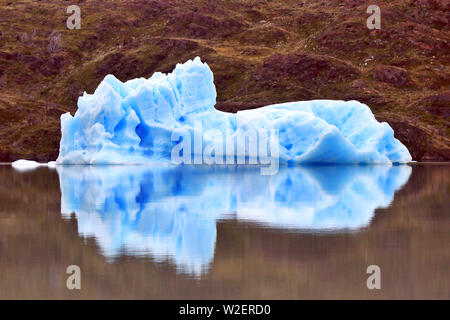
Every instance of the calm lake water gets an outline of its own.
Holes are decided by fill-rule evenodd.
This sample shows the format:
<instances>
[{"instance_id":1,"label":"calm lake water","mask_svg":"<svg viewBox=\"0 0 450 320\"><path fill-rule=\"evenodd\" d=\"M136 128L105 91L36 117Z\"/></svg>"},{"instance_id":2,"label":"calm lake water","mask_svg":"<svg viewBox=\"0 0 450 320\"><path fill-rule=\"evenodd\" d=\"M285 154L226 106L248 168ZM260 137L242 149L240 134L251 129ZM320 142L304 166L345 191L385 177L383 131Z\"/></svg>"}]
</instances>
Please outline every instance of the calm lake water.
<instances>
[{"instance_id":1,"label":"calm lake water","mask_svg":"<svg viewBox=\"0 0 450 320\"><path fill-rule=\"evenodd\" d=\"M409 166L330 166L281 168L275 176L261 176L259 168L243 167L221 167L75 166L61 166L55 169L41 167L34 170L18 171L7 165L0 165L0 298L67 299L115 298L160 299L311 299L450 298L450 164L418 164ZM81 290L68 290L66 286L66 267L77 264L81 270ZM379 265L381 272L381 290L368 290L366 269L369 265Z\"/></svg>"}]
</instances>

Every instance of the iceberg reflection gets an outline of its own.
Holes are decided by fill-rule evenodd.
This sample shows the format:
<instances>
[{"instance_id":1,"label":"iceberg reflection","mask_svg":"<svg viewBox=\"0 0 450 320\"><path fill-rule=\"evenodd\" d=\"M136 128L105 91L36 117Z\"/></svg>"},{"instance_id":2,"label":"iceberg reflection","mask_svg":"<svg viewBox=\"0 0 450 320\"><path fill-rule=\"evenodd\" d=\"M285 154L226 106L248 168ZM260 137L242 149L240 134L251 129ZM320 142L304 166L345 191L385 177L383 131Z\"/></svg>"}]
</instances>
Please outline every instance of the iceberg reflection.
<instances>
[{"instance_id":1,"label":"iceberg reflection","mask_svg":"<svg viewBox=\"0 0 450 320\"><path fill-rule=\"evenodd\" d=\"M280 168L279 174L271 176L261 176L259 168L246 166L242 167L168 166L57 166L61 190L61 213L68 218L74 212L78 221L78 233L84 237L95 237L103 254L108 257L114 257L124 253L138 255L149 255L156 261L170 260L181 271L198 275L209 266L213 259L216 239L216 220L221 219L234 219L250 221L271 228L298 230L331 230L335 231L361 228L369 224L376 208L387 207L393 199L394 193L408 181L411 171L410 166L321 166Z\"/></svg>"}]
</instances>

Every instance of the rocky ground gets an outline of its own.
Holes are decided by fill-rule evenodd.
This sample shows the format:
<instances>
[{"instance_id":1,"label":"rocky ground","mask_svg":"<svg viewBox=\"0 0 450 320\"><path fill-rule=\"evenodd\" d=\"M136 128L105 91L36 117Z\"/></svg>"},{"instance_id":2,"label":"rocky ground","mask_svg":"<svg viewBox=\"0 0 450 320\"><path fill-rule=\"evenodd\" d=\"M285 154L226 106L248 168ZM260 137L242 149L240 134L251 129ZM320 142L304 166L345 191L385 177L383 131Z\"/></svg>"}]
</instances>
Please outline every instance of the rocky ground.
<instances>
[{"instance_id":1,"label":"rocky ground","mask_svg":"<svg viewBox=\"0 0 450 320\"><path fill-rule=\"evenodd\" d=\"M107 73L112 73L123 81L137 77L150 77L155 71L170 72L177 62L183 62L198 55L209 64L214 73L218 96L217 109L233 112L269 104L296 100L327 99L358 100L369 105L378 119L387 122L394 128L397 137L407 146L415 160L450 160L450 29L450 0L399 0L393 1L327 0L154 0L16 1L0 0L0 162L24 158L42 161L53 160L57 157L60 137L59 117L63 112L75 112L77 98L85 91L91 93ZM368 4L378 4L381 9L381 30L369 30L366 26ZM74 3L81 8L81 30L68 30L66 8Z\"/></svg>"}]
</instances>

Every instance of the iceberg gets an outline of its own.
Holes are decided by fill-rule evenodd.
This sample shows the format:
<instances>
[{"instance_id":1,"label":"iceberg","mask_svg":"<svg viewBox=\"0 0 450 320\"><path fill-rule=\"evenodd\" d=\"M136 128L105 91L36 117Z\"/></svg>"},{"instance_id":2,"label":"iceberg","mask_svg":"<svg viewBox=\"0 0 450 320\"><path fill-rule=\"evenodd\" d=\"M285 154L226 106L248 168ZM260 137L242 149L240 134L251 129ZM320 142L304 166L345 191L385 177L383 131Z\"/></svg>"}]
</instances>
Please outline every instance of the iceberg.
<instances>
[{"instance_id":1,"label":"iceberg","mask_svg":"<svg viewBox=\"0 0 450 320\"><path fill-rule=\"evenodd\" d=\"M233 220L291 232L340 232L355 231L368 226L378 208L387 208L393 200L394 193L408 181L412 170L411 166L356 166L352 165L326 166L304 166L282 167L276 175L262 176L254 166L92 166L57 166L61 191L61 212L64 219L70 219L73 213L77 219L78 233L81 237L94 237L102 254L112 261L123 254L151 258L156 262L172 262L179 272L197 275L205 273L213 261L217 236L217 223L223 220Z\"/></svg>"},{"instance_id":2,"label":"iceberg","mask_svg":"<svg viewBox=\"0 0 450 320\"><path fill-rule=\"evenodd\" d=\"M195 138L191 141L183 141L190 146L179 151L185 163L189 163L190 156L199 156L202 163L207 163L206 155L213 155L217 163L223 163L223 157L234 159L238 157L251 158L256 147L259 153L271 143L276 143L276 153L272 147L270 155L288 163L405 163L412 160L406 147L394 137L394 132L388 124L378 122L367 105L354 101L319 100L287 103L272 105L253 110L240 111L235 114L215 110L216 96L212 70L197 57L175 67L172 73L166 74L157 72L148 79L140 78L122 82L111 75L105 77L93 94L84 94L78 101L78 109L73 117L69 112L61 116L61 126L62 136L57 164L121 164L168 163L173 162L173 151L188 135ZM250 132L261 132L261 129L274 134L258 135L255 147L245 139L251 136Z\"/></svg>"}]
</instances>

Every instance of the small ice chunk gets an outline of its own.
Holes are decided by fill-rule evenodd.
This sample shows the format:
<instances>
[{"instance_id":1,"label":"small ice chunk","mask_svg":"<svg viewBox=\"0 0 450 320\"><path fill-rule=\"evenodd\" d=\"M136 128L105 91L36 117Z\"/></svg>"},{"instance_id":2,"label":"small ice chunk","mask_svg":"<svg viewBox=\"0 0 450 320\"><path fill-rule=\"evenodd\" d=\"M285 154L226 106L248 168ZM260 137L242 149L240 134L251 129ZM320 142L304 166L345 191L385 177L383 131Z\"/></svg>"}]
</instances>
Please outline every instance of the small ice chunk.
<instances>
[{"instance_id":1,"label":"small ice chunk","mask_svg":"<svg viewBox=\"0 0 450 320\"><path fill-rule=\"evenodd\" d=\"M38 167L45 166L52 169L56 168L57 163L55 162L57 161L51 161L47 163L41 163L34 161L21 159L16 161L15 161L11 164L13 168L19 171L26 171L35 169Z\"/></svg>"},{"instance_id":2,"label":"small ice chunk","mask_svg":"<svg viewBox=\"0 0 450 320\"><path fill-rule=\"evenodd\" d=\"M16 161L15 161L11 164L13 168L14 168L19 171L24 171L31 170L43 165L44 164L39 163L35 161L21 159Z\"/></svg>"}]
</instances>

